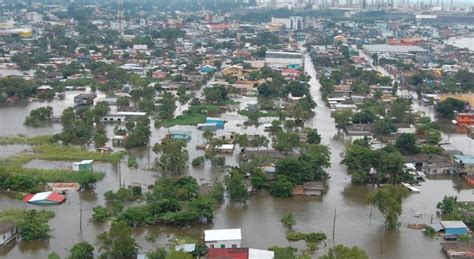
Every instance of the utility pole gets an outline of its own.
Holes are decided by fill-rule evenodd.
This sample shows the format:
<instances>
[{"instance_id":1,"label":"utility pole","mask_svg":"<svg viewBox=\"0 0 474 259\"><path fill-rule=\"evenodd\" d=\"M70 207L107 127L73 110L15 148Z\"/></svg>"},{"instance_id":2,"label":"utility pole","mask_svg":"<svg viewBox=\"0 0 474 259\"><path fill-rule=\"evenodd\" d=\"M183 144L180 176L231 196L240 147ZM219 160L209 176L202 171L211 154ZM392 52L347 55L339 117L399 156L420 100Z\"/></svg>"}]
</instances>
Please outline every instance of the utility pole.
<instances>
[{"instance_id":1,"label":"utility pole","mask_svg":"<svg viewBox=\"0 0 474 259\"><path fill-rule=\"evenodd\" d=\"M119 160L118 165L119 179L119 188L123 187L122 186L122 181L121 177L122 179L121 175L122 177L121 172L121 164Z\"/></svg>"},{"instance_id":2,"label":"utility pole","mask_svg":"<svg viewBox=\"0 0 474 259\"><path fill-rule=\"evenodd\" d=\"M332 240L334 244L335 241L335 236L336 220L336 208L334 211L333 225Z\"/></svg>"},{"instance_id":3,"label":"utility pole","mask_svg":"<svg viewBox=\"0 0 474 259\"><path fill-rule=\"evenodd\" d=\"M80 200L80 239L82 243L83 239L82 224L82 215L83 213L82 200Z\"/></svg>"}]
</instances>

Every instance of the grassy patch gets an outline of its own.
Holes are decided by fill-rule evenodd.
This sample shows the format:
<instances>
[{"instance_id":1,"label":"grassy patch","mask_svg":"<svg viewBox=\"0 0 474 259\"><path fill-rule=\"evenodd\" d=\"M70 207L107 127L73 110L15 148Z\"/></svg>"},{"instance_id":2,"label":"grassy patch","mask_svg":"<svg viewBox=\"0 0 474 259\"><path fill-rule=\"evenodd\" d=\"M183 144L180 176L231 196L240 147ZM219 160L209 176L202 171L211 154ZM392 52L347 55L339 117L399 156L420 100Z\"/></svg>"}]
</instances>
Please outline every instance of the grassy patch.
<instances>
[{"instance_id":1,"label":"grassy patch","mask_svg":"<svg viewBox=\"0 0 474 259\"><path fill-rule=\"evenodd\" d=\"M202 104L198 105L190 106L188 110L181 115L176 117L177 118L162 121L161 126L166 128L171 127L178 125L196 125L200 123L204 123L208 115L212 114L216 114L222 109L218 106L209 104Z\"/></svg>"},{"instance_id":2,"label":"grassy patch","mask_svg":"<svg viewBox=\"0 0 474 259\"><path fill-rule=\"evenodd\" d=\"M52 142L52 136L48 135L44 135L36 136L31 137L23 135L18 135L14 136L0 136L0 145L40 145L47 144Z\"/></svg>"},{"instance_id":3,"label":"grassy patch","mask_svg":"<svg viewBox=\"0 0 474 259\"><path fill-rule=\"evenodd\" d=\"M0 221L5 222L15 222L22 218L26 217L29 211L28 210L20 209L7 209L0 211ZM54 217L55 213L52 211L41 210L43 211L38 211L38 216L41 218L48 220Z\"/></svg>"},{"instance_id":4,"label":"grassy patch","mask_svg":"<svg viewBox=\"0 0 474 259\"><path fill-rule=\"evenodd\" d=\"M43 190L46 183L53 182L77 182L85 188L90 188L98 181L102 180L105 174L101 172L74 172L70 170L56 169L48 169L26 168L23 165L34 159L50 160L59 161L63 160L68 161L88 159L107 162L117 162L124 156L124 152L112 153L108 153L90 152L86 150L78 148L58 145L56 144L50 144L48 145L41 145L33 147L33 152L23 153L19 155L0 160L0 189L23 192L35 192Z\"/></svg>"},{"instance_id":5,"label":"grassy patch","mask_svg":"<svg viewBox=\"0 0 474 259\"><path fill-rule=\"evenodd\" d=\"M33 156L35 159L52 160L62 160L71 161L84 160L89 159L99 161L110 162L114 163L118 161L123 158L126 152L115 152L109 153L91 152L84 149L56 144L50 144L48 145L41 145L33 147Z\"/></svg>"}]
</instances>

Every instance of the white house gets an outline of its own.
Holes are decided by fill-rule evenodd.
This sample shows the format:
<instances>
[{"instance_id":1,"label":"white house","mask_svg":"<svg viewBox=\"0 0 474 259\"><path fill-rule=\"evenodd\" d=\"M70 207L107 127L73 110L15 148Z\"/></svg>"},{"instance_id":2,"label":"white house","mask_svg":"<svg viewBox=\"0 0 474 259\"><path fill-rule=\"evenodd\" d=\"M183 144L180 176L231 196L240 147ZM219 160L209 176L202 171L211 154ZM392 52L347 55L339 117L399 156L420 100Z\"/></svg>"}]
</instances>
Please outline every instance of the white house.
<instances>
[{"instance_id":1,"label":"white house","mask_svg":"<svg viewBox=\"0 0 474 259\"><path fill-rule=\"evenodd\" d=\"M15 224L10 222L0 222L0 245L6 245L6 244L17 236L18 232Z\"/></svg>"},{"instance_id":2,"label":"white house","mask_svg":"<svg viewBox=\"0 0 474 259\"><path fill-rule=\"evenodd\" d=\"M204 238L205 243L208 248L241 248L242 235L241 234L241 229L219 229L217 230L205 230L204 233L205 237Z\"/></svg>"}]
</instances>

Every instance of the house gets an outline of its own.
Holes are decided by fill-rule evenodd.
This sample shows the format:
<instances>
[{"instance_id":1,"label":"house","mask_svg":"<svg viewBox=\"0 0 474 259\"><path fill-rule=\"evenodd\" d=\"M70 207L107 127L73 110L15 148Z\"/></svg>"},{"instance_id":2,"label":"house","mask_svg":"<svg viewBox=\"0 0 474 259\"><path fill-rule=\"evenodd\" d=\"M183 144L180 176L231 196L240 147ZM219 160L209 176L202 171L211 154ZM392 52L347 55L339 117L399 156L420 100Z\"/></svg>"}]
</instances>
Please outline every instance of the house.
<instances>
[{"instance_id":1,"label":"house","mask_svg":"<svg viewBox=\"0 0 474 259\"><path fill-rule=\"evenodd\" d=\"M36 94L38 95L42 95L46 94L53 89L51 86L47 85L42 85L37 88L36 89Z\"/></svg>"},{"instance_id":2,"label":"house","mask_svg":"<svg viewBox=\"0 0 474 259\"><path fill-rule=\"evenodd\" d=\"M440 221L440 223L444 229L445 236L455 236L464 235L468 233L470 231L463 221L456 221L452 220L454 221Z\"/></svg>"},{"instance_id":3,"label":"house","mask_svg":"<svg viewBox=\"0 0 474 259\"><path fill-rule=\"evenodd\" d=\"M48 183L47 185L49 190L60 193L68 191L79 191L81 187L78 183L70 182L72 183Z\"/></svg>"},{"instance_id":4,"label":"house","mask_svg":"<svg viewBox=\"0 0 474 259\"><path fill-rule=\"evenodd\" d=\"M242 238L241 229L219 229L215 230L204 230L204 240L206 247L211 248L241 248Z\"/></svg>"},{"instance_id":5,"label":"house","mask_svg":"<svg viewBox=\"0 0 474 259\"><path fill-rule=\"evenodd\" d=\"M165 79L167 77L167 73L163 71L157 70L158 71L154 71L152 75L153 78L156 79Z\"/></svg>"},{"instance_id":6,"label":"house","mask_svg":"<svg viewBox=\"0 0 474 259\"><path fill-rule=\"evenodd\" d=\"M96 98L96 94L79 94L74 97L74 104L78 106L85 105L94 105L94 99Z\"/></svg>"},{"instance_id":7,"label":"house","mask_svg":"<svg viewBox=\"0 0 474 259\"><path fill-rule=\"evenodd\" d=\"M72 170L74 171L87 172L92 172L93 170L93 160L82 160L84 161L77 162L73 162L72 166Z\"/></svg>"},{"instance_id":8,"label":"house","mask_svg":"<svg viewBox=\"0 0 474 259\"><path fill-rule=\"evenodd\" d=\"M296 185L293 190L293 195L315 196L322 196L324 189L322 182L304 182L303 185Z\"/></svg>"},{"instance_id":9,"label":"house","mask_svg":"<svg viewBox=\"0 0 474 259\"><path fill-rule=\"evenodd\" d=\"M225 68L221 71L224 77L230 76L233 77L238 77L243 75L243 68L240 66L233 66Z\"/></svg>"},{"instance_id":10,"label":"house","mask_svg":"<svg viewBox=\"0 0 474 259\"><path fill-rule=\"evenodd\" d=\"M449 259L460 259L473 258L474 256L474 242L465 242L459 241L461 242L450 242L440 243L441 247L442 245L442 250L446 253Z\"/></svg>"},{"instance_id":11,"label":"house","mask_svg":"<svg viewBox=\"0 0 474 259\"><path fill-rule=\"evenodd\" d=\"M223 129L226 122L225 120L218 118L211 117L207 117L206 119L206 123L215 123L218 130L219 129Z\"/></svg>"},{"instance_id":12,"label":"house","mask_svg":"<svg viewBox=\"0 0 474 259\"><path fill-rule=\"evenodd\" d=\"M17 237L18 233L18 231L15 223L11 222L0 222L0 245L5 245L16 237Z\"/></svg>"},{"instance_id":13,"label":"house","mask_svg":"<svg viewBox=\"0 0 474 259\"><path fill-rule=\"evenodd\" d=\"M23 202L38 205L53 205L60 204L66 200L65 196L62 195L56 192L50 191L48 192L42 192L34 194L29 194L23 198Z\"/></svg>"},{"instance_id":14,"label":"house","mask_svg":"<svg viewBox=\"0 0 474 259\"><path fill-rule=\"evenodd\" d=\"M197 128L198 130L209 131L216 131L217 129L217 123L199 123L201 124L197 124Z\"/></svg>"},{"instance_id":15,"label":"house","mask_svg":"<svg viewBox=\"0 0 474 259\"><path fill-rule=\"evenodd\" d=\"M172 131L167 134L166 133L166 138L172 139L175 140L183 140L187 142L189 142L190 141L192 137L191 136L191 132L187 131Z\"/></svg>"},{"instance_id":16,"label":"house","mask_svg":"<svg viewBox=\"0 0 474 259\"><path fill-rule=\"evenodd\" d=\"M281 75L286 78L295 78L299 77L302 73L301 71L294 69L284 69L281 71Z\"/></svg>"},{"instance_id":17,"label":"house","mask_svg":"<svg viewBox=\"0 0 474 259\"><path fill-rule=\"evenodd\" d=\"M208 251L208 258L211 259L274 259L275 256L273 251L264 250L249 248L210 248Z\"/></svg>"},{"instance_id":18,"label":"house","mask_svg":"<svg viewBox=\"0 0 474 259\"><path fill-rule=\"evenodd\" d=\"M404 156L404 159L405 163L412 163L414 164L417 171L423 171L427 173L429 173L426 168L430 168L432 164L439 163L449 163L450 161L449 159L443 156L438 155L434 154L415 154L408 156Z\"/></svg>"},{"instance_id":19,"label":"house","mask_svg":"<svg viewBox=\"0 0 474 259\"><path fill-rule=\"evenodd\" d=\"M216 67L210 65L206 65L204 66L200 69L201 74L202 73L205 74L212 73L216 71Z\"/></svg>"},{"instance_id":20,"label":"house","mask_svg":"<svg viewBox=\"0 0 474 259\"><path fill-rule=\"evenodd\" d=\"M468 155L454 155L453 158L454 161L458 167L460 171L460 173L465 174L474 174L474 156Z\"/></svg>"},{"instance_id":21,"label":"house","mask_svg":"<svg viewBox=\"0 0 474 259\"><path fill-rule=\"evenodd\" d=\"M114 137L113 135L112 141L112 145L115 146L123 146L125 145L126 137L126 136L119 135L115 135Z\"/></svg>"},{"instance_id":22,"label":"house","mask_svg":"<svg viewBox=\"0 0 474 259\"><path fill-rule=\"evenodd\" d=\"M219 145L215 147L215 151L219 152L220 153L226 153L230 154L234 152L235 144L222 144L224 145ZM210 145L207 145L206 147L206 151L212 151L212 149Z\"/></svg>"},{"instance_id":23,"label":"house","mask_svg":"<svg viewBox=\"0 0 474 259\"><path fill-rule=\"evenodd\" d=\"M344 128L345 132L350 136L371 136L373 128L373 125L371 124L352 124L350 125L345 125Z\"/></svg>"}]
</instances>

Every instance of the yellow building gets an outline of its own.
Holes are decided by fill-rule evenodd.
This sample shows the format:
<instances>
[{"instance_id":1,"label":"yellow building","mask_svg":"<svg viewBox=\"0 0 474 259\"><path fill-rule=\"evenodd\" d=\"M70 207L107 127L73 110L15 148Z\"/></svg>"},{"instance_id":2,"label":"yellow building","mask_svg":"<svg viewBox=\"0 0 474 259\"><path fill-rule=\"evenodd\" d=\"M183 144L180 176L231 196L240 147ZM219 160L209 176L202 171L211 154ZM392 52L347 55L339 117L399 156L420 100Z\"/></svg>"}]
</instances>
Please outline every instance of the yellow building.
<instances>
[{"instance_id":1,"label":"yellow building","mask_svg":"<svg viewBox=\"0 0 474 259\"><path fill-rule=\"evenodd\" d=\"M450 93L446 94L440 94L440 100L443 101L447 99L448 98L453 98L467 102L472 106L470 107L474 107L474 93L467 93L459 94Z\"/></svg>"}]
</instances>

